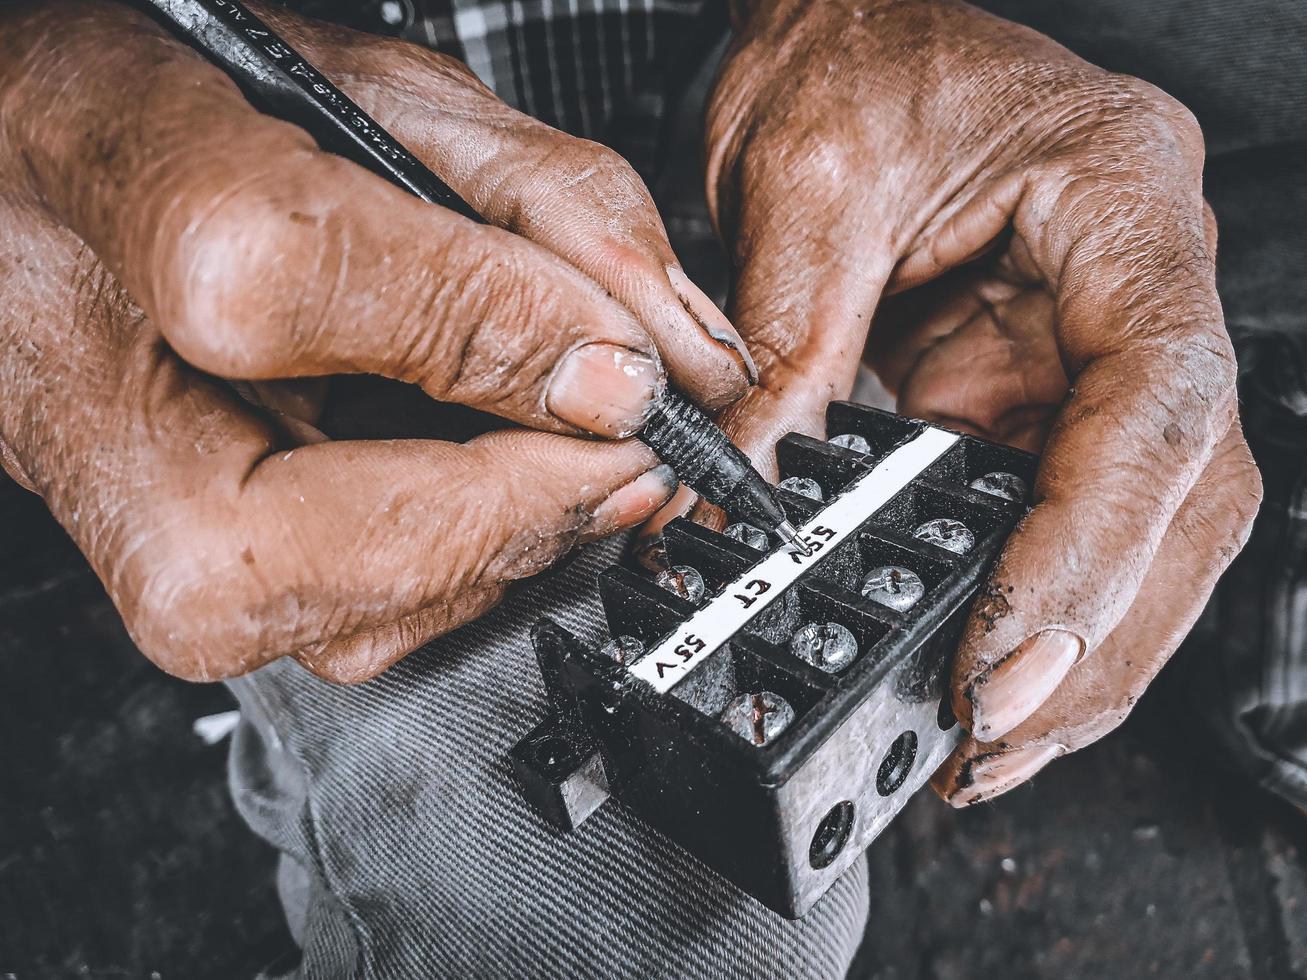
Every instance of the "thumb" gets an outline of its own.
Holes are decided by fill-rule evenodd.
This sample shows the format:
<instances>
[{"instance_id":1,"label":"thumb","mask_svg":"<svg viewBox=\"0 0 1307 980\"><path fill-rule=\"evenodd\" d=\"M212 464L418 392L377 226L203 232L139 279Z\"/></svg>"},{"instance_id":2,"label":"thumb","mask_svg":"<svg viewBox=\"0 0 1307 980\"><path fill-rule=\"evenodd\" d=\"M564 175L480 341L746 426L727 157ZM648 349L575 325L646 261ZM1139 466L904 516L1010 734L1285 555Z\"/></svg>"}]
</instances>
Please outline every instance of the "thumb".
<instances>
[{"instance_id":1,"label":"thumb","mask_svg":"<svg viewBox=\"0 0 1307 980\"><path fill-rule=\"evenodd\" d=\"M745 199L742 203L734 251L738 274L730 310L733 321L758 362L760 384L720 418L726 432L751 458L765 476L776 477L774 443L790 430L821 436L826 405L851 394L872 317L892 267L883 243L873 242L871 233L858 228L856 218L846 216L818 225L810 214L784 211Z\"/></svg>"},{"instance_id":2,"label":"thumb","mask_svg":"<svg viewBox=\"0 0 1307 980\"><path fill-rule=\"evenodd\" d=\"M729 315L757 363L759 383L717 418L725 433L747 454L764 478L777 479L776 442L791 430L822 437L827 403L848 397L852 392L871 319L892 268L885 243L876 241L870 228L859 228L859 219L845 215L821 227L805 211L777 209L770 198L742 200L732 247L737 273ZM657 564L662 527L697 505L691 490L683 486L669 505L643 527L635 548L645 564ZM721 527L726 521L719 510L699 501L693 518L710 526Z\"/></svg>"}]
</instances>

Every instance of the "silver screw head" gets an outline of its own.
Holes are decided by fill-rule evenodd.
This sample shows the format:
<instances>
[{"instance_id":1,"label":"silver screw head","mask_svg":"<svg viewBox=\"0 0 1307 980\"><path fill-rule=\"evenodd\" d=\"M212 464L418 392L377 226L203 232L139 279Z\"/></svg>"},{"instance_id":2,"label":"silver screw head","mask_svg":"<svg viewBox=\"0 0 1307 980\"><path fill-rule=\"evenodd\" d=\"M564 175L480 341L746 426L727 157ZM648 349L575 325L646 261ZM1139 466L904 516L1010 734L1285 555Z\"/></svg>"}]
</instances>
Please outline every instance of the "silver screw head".
<instances>
[{"instance_id":1,"label":"silver screw head","mask_svg":"<svg viewBox=\"0 0 1307 980\"><path fill-rule=\"evenodd\" d=\"M985 474L971 481L969 485L972 489L1014 502L1019 502L1026 498L1028 489L1024 480L1014 474L999 471Z\"/></svg>"},{"instance_id":2,"label":"silver screw head","mask_svg":"<svg viewBox=\"0 0 1307 980\"><path fill-rule=\"evenodd\" d=\"M739 695L730 701L720 715L720 720L740 737L756 746L763 746L775 740L794 720L794 709L785 699L771 691L763 690Z\"/></svg>"},{"instance_id":3,"label":"silver screw head","mask_svg":"<svg viewBox=\"0 0 1307 980\"><path fill-rule=\"evenodd\" d=\"M912 531L915 538L958 554L964 554L975 545L975 536L963 523L950 518L936 518L925 522Z\"/></svg>"},{"instance_id":4,"label":"silver screw head","mask_svg":"<svg viewBox=\"0 0 1307 980\"><path fill-rule=\"evenodd\" d=\"M659 573L655 580L656 584L670 592L696 604L702 600L706 591L705 582L699 570L687 565L675 565Z\"/></svg>"},{"instance_id":5,"label":"silver screw head","mask_svg":"<svg viewBox=\"0 0 1307 980\"><path fill-rule=\"evenodd\" d=\"M822 488L816 481L808 477L792 476L781 481L778 485L781 488L817 501L823 501L824 495Z\"/></svg>"},{"instance_id":6,"label":"silver screw head","mask_svg":"<svg viewBox=\"0 0 1307 980\"><path fill-rule=\"evenodd\" d=\"M829 673L836 673L848 666L856 658L858 647L854 636L846 627L837 623L808 623L795 632L790 643L791 652L801 659Z\"/></svg>"},{"instance_id":7,"label":"silver screw head","mask_svg":"<svg viewBox=\"0 0 1307 980\"><path fill-rule=\"evenodd\" d=\"M869 442L862 436L850 433L837 435L829 439L828 443L862 454L870 454L871 450Z\"/></svg>"},{"instance_id":8,"label":"silver screw head","mask_svg":"<svg viewBox=\"0 0 1307 980\"><path fill-rule=\"evenodd\" d=\"M861 590L864 597L900 612L905 612L913 607L924 595L926 590L923 580L914 572L904 567L895 565L888 565L875 568L865 578Z\"/></svg>"},{"instance_id":9,"label":"silver screw head","mask_svg":"<svg viewBox=\"0 0 1307 980\"><path fill-rule=\"evenodd\" d=\"M622 665L631 665L644 654L645 650L644 644L637 638L627 635L621 635L612 638L601 647L600 654Z\"/></svg>"},{"instance_id":10,"label":"silver screw head","mask_svg":"<svg viewBox=\"0 0 1307 980\"><path fill-rule=\"evenodd\" d=\"M387 24L393 26L401 24L405 18L405 14L403 6L400 0L383 0L379 7L379 12L382 20Z\"/></svg>"},{"instance_id":11,"label":"silver screw head","mask_svg":"<svg viewBox=\"0 0 1307 980\"><path fill-rule=\"evenodd\" d=\"M725 535L733 540L740 542L758 551L767 551L770 543L767 534L759 528L744 522L739 522L728 526L725 530Z\"/></svg>"}]
</instances>

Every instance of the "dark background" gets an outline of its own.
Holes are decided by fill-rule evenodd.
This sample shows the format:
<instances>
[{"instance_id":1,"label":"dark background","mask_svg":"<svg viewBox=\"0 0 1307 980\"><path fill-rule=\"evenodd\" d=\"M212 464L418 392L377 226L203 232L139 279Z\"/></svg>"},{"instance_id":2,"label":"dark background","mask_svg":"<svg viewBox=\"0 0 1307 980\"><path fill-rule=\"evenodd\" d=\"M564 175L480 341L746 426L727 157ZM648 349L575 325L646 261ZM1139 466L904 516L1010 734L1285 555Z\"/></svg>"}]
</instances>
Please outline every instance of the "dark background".
<instances>
[{"instance_id":1,"label":"dark background","mask_svg":"<svg viewBox=\"0 0 1307 980\"><path fill-rule=\"evenodd\" d=\"M249 977L271 962L295 962L273 887L273 852L242 826L226 793L225 743L207 747L190 729L195 718L234 706L222 686L188 684L165 676L136 652L97 581L38 499L5 480L0 486L4 533L0 574L0 978L129 977L199 980ZM854 976L858 980L1057 977L1067 980L1109 977L1307 978L1307 816L1222 771L1183 716L1182 699L1164 674L1122 732L1053 766L1030 786L970 811L954 812L923 792L872 849L872 917Z\"/></svg>"}]
</instances>

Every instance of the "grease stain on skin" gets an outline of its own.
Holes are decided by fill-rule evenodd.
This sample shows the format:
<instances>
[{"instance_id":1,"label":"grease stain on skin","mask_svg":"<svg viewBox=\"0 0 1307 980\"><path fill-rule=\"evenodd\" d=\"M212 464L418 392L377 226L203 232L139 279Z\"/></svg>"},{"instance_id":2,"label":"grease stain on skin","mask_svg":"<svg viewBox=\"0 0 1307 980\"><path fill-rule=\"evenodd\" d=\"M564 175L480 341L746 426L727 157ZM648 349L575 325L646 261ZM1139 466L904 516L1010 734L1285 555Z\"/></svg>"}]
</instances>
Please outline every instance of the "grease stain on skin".
<instances>
[{"instance_id":1,"label":"grease stain on skin","mask_svg":"<svg viewBox=\"0 0 1307 980\"><path fill-rule=\"evenodd\" d=\"M984 594L975 609L975 615L984 625L984 632L988 634L993 632L997 627L1000 620L1008 616L1011 612L1011 604L1007 597L1004 593L1011 594L1014 590L1012 586L996 582L990 582L987 586Z\"/></svg>"},{"instance_id":2,"label":"grease stain on skin","mask_svg":"<svg viewBox=\"0 0 1307 980\"><path fill-rule=\"evenodd\" d=\"M955 781L957 791L969 788L975 783L975 768L1001 755L1001 752L988 752L967 759L960 768Z\"/></svg>"}]
</instances>

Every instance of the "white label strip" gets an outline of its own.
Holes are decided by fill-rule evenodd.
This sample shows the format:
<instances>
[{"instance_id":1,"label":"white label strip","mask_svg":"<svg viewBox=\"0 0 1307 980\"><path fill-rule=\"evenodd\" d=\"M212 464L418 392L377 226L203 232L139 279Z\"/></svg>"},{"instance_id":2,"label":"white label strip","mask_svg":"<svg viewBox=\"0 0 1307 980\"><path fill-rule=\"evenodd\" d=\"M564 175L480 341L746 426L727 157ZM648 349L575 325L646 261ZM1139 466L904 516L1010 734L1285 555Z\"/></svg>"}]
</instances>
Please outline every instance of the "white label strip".
<instances>
[{"instance_id":1,"label":"white label strip","mask_svg":"<svg viewBox=\"0 0 1307 980\"><path fill-rule=\"evenodd\" d=\"M810 567L858 529L869 518L960 439L956 434L928 426L923 432L859 478L797 530L812 552L806 557L791 546L781 546L732 582L631 668L631 673L664 694L673 688L741 628L770 605Z\"/></svg>"}]
</instances>

